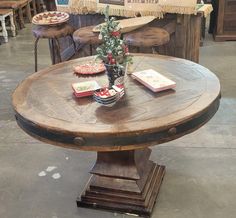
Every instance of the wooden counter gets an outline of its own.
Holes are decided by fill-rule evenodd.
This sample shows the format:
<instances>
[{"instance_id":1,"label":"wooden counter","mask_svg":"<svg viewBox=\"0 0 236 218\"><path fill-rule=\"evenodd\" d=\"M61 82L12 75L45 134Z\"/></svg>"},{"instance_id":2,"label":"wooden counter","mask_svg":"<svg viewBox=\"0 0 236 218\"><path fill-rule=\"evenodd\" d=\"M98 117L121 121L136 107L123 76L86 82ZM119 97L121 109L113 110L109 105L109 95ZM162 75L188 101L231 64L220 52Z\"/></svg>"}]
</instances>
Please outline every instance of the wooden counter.
<instances>
[{"instance_id":1,"label":"wooden counter","mask_svg":"<svg viewBox=\"0 0 236 218\"><path fill-rule=\"evenodd\" d=\"M210 14L213 9L211 4L198 4L191 10L184 10L184 8L179 8L179 6L171 8L163 7L159 16L155 15L155 11L152 15L160 18L158 18L148 25L152 26L159 27L163 28L169 32L170 36L170 42L166 45L158 48L157 52L160 54L172 56L187 59L198 63L199 59L199 50L201 34L201 23L202 17L206 17ZM87 13L85 16L83 10L76 10L71 7L61 7L57 5L57 10L71 12L69 23L75 27L75 30L85 26L96 25L105 21L102 15L87 11ZM67 60L74 56L73 47L71 42L69 38L60 40L61 54L62 60ZM81 57L90 55L89 50L82 45L78 45L79 51L76 57ZM139 52L146 53L152 52L151 50L143 49ZM138 52L135 50L131 50L131 52ZM122 17L117 17L117 19L122 19ZM56 62L59 61L56 57Z\"/></svg>"},{"instance_id":2,"label":"wooden counter","mask_svg":"<svg viewBox=\"0 0 236 218\"><path fill-rule=\"evenodd\" d=\"M162 27L168 31L171 37L170 42L164 47L166 48L160 47L158 53L160 54L167 55L187 59L198 63L199 59L200 31L201 33L201 19L202 13L197 13L196 15L176 14L165 14L163 19L157 19L148 25L153 26ZM86 15L71 15L69 22L72 25L77 29L84 26L95 25L103 22L103 16L99 14L90 14ZM60 40L61 46L61 54L62 60L66 60L70 59L73 55L73 46L69 40L62 39ZM84 52L83 55L79 51L80 55L78 56L84 56ZM142 51L143 52L149 52L147 51Z\"/></svg>"}]
</instances>

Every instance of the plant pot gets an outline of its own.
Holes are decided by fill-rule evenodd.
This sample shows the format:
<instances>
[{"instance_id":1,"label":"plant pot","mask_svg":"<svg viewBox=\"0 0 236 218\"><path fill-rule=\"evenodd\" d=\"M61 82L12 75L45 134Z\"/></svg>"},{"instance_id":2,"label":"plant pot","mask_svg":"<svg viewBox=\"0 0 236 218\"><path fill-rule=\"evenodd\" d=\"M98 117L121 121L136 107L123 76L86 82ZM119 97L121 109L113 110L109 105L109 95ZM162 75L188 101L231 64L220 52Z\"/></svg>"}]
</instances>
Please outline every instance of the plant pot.
<instances>
[{"instance_id":1,"label":"plant pot","mask_svg":"<svg viewBox=\"0 0 236 218\"><path fill-rule=\"evenodd\" d=\"M110 89L113 85L122 85L124 84L124 80L125 72L126 67L124 65L123 67L115 65L111 65L105 64L107 76L108 76L109 84Z\"/></svg>"}]
</instances>

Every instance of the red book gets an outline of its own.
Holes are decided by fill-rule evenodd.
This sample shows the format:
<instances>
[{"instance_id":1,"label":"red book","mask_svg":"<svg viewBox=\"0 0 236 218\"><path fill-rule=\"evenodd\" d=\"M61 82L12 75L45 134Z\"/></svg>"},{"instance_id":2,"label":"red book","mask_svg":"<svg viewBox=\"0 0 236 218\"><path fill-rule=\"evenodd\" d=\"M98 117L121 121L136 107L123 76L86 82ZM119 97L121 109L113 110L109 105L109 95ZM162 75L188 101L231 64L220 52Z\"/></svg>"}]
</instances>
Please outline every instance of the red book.
<instances>
[{"instance_id":1,"label":"red book","mask_svg":"<svg viewBox=\"0 0 236 218\"><path fill-rule=\"evenodd\" d=\"M93 92L98 89L101 88L99 84L95 81L86 81L84 82L74 83L72 84L72 88L74 91L74 95L77 97L82 97L89 96L93 95Z\"/></svg>"}]
</instances>

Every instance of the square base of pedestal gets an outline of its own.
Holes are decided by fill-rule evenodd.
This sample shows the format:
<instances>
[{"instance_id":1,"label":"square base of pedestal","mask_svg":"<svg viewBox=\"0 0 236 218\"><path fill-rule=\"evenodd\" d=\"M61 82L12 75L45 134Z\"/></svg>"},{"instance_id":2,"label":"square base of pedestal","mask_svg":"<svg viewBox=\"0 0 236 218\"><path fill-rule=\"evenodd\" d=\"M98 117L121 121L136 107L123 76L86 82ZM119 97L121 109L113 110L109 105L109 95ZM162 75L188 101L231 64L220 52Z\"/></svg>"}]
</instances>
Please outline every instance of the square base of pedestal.
<instances>
[{"instance_id":1,"label":"square base of pedestal","mask_svg":"<svg viewBox=\"0 0 236 218\"><path fill-rule=\"evenodd\" d=\"M114 212L133 214L145 217L150 217L158 195L160 188L165 172L165 166L160 166L156 164L153 164L153 167L148 177L147 181L143 190L141 193L137 193L130 191L124 191L117 189L119 188L110 190L104 187L97 188L94 190L89 183L86 190L77 200L77 206L80 207L108 210ZM125 183L125 179L123 179L124 184Z\"/></svg>"}]
</instances>

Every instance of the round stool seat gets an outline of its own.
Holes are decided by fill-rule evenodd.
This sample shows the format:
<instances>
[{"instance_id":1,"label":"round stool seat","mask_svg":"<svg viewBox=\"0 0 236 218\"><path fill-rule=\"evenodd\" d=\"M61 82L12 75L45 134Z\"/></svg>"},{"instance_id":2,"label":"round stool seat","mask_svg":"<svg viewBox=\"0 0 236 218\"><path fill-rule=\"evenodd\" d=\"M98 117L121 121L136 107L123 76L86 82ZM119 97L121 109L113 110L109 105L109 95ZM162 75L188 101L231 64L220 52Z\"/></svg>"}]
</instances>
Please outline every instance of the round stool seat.
<instances>
[{"instance_id":1,"label":"round stool seat","mask_svg":"<svg viewBox=\"0 0 236 218\"><path fill-rule=\"evenodd\" d=\"M60 53L60 47L59 38L65 37L68 36L72 39L74 50L76 53L76 46L73 40L72 33L73 35L74 29L74 28L68 24L66 23L63 24L54 26L45 26L35 25L32 30L33 34L35 37L36 38L35 43L35 72L37 72L37 62L38 64L37 57L37 48L38 42L40 38L44 38L48 39L52 47L52 56L51 54L53 64L57 63L56 62L56 53L60 63L62 60Z\"/></svg>"},{"instance_id":2,"label":"round stool seat","mask_svg":"<svg viewBox=\"0 0 236 218\"><path fill-rule=\"evenodd\" d=\"M84 44L91 44L89 45L99 44L103 41L98 38L98 36L99 34L92 31L95 26L86 26L88 27L83 27L79 29L74 32L73 37L74 41L77 42Z\"/></svg>"},{"instance_id":3,"label":"round stool seat","mask_svg":"<svg viewBox=\"0 0 236 218\"><path fill-rule=\"evenodd\" d=\"M17 2L18 2L22 5L20 6L24 6L28 4L30 2L27 0L17 0Z\"/></svg>"},{"instance_id":4,"label":"round stool seat","mask_svg":"<svg viewBox=\"0 0 236 218\"><path fill-rule=\"evenodd\" d=\"M169 42L170 38L169 33L165 30L163 28L151 27L145 27L131 32L124 35L124 39L128 45L129 45L137 47L150 47L163 45Z\"/></svg>"},{"instance_id":5,"label":"round stool seat","mask_svg":"<svg viewBox=\"0 0 236 218\"><path fill-rule=\"evenodd\" d=\"M14 1L0 1L1 2L0 7L1 8L7 8L16 9L20 6L20 2Z\"/></svg>"},{"instance_id":6,"label":"round stool seat","mask_svg":"<svg viewBox=\"0 0 236 218\"><path fill-rule=\"evenodd\" d=\"M55 26L40 26L36 25L33 29L32 31L35 37L38 38L59 38L64 37L70 35L72 35L74 31L74 28L68 24L61 24L63 25Z\"/></svg>"}]
</instances>

